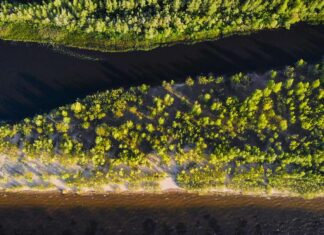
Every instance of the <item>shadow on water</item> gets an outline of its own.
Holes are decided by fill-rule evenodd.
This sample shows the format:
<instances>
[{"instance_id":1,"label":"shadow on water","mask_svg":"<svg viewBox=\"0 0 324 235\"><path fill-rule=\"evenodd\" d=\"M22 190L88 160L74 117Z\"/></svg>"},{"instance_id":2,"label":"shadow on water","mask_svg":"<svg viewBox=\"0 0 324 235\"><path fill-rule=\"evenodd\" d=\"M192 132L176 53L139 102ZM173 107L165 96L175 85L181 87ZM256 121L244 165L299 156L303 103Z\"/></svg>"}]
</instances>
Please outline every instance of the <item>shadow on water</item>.
<instances>
[{"instance_id":1,"label":"shadow on water","mask_svg":"<svg viewBox=\"0 0 324 235\"><path fill-rule=\"evenodd\" d=\"M65 48L55 49L34 44L13 43L0 41L0 119L14 121L46 111L98 91L119 87L127 87L144 83L158 84L163 80L168 80L172 79L179 82L183 81L188 76L195 76L212 72L218 74L231 74L241 71L245 72L252 71L263 71L293 63L301 58L310 61L320 60L324 53L324 26L313 26L302 24L294 25L290 30L281 29L256 33L248 36L233 36L215 41L198 43L193 45L177 45L170 47L159 48L148 52L140 51L121 53L104 53Z\"/></svg>"},{"instance_id":2,"label":"shadow on water","mask_svg":"<svg viewBox=\"0 0 324 235\"><path fill-rule=\"evenodd\" d=\"M314 213L301 210L280 210L276 209L243 207L239 208L196 208L176 210L168 209L136 209L118 208L112 209L108 208L92 209L79 207L77 208L50 210L42 208L24 209L1 209L0 216L0 235L49 235L53 234L64 235L116 235L120 234L127 235L195 235L234 234L239 235L248 234L252 235L271 234L321 234L321 229L324 225L323 221L324 216Z\"/></svg>"},{"instance_id":3,"label":"shadow on water","mask_svg":"<svg viewBox=\"0 0 324 235\"><path fill-rule=\"evenodd\" d=\"M29 234L36 235L50 234L67 235L115 235L119 234L158 235L181 235L249 234L324 234L324 220L323 199L317 199L309 201L299 198L272 198L272 199L238 196L202 196L181 194L149 195L101 195L93 196L61 195L19 195L15 194L8 197L1 195L0 218L0 235L12 234L17 235L25 235Z\"/></svg>"}]
</instances>

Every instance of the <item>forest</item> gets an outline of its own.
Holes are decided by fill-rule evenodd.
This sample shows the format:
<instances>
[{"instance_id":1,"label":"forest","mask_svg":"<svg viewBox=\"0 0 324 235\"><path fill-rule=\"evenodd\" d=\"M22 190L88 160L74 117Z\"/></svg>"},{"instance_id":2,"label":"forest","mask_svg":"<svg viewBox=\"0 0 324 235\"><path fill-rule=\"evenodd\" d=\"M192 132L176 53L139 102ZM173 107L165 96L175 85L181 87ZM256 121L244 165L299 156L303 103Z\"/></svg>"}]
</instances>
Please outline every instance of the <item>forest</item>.
<instances>
[{"instance_id":1,"label":"forest","mask_svg":"<svg viewBox=\"0 0 324 235\"><path fill-rule=\"evenodd\" d=\"M1 124L0 129L0 153L13 157L40 159L50 162L60 161L68 165L73 162L90 172L86 177L82 169L76 174L64 174L63 179L71 185L99 185L105 182L125 182L135 187L148 181L152 183L167 176L172 176L180 187L193 191L221 187L236 190L259 191L284 190L301 195L310 195L323 193L324 172L324 101L324 60L316 64L310 64L300 59L295 65L278 70L272 70L265 73L237 74L230 76L218 76L211 74L194 78L188 77L184 84L176 84L172 81L151 87L145 84L127 89L120 88L94 94L70 104L56 109L49 113L25 119L15 124Z\"/></svg>"},{"instance_id":2,"label":"forest","mask_svg":"<svg viewBox=\"0 0 324 235\"><path fill-rule=\"evenodd\" d=\"M182 42L193 42L214 39L233 34L242 34L264 29L283 27L288 28L297 22L324 23L323 0L67 0L41 1L16 1L6 0L0 2L0 39L23 41L31 41L56 44L60 44L82 48L95 49L103 51L123 51L135 49L150 49L161 45Z\"/></svg>"}]
</instances>

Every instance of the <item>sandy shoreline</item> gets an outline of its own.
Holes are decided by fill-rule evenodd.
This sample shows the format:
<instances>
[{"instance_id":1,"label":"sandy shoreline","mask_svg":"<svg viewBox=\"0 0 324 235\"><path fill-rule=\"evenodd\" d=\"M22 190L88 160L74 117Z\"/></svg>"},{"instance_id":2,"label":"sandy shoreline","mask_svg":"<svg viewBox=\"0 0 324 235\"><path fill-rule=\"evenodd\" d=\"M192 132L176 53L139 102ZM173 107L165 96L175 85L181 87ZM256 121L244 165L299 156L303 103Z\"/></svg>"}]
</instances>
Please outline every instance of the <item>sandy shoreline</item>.
<instances>
[{"instance_id":1,"label":"sandy shoreline","mask_svg":"<svg viewBox=\"0 0 324 235\"><path fill-rule=\"evenodd\" d=\"M266 198L280 197L281 198L302 198L307 199L320 198L324 198L324 191L310 194L300 194L285 190L273 188L268 190L262 189L252 189L241 190L228 187L224 184L217 187L209 188L202 188L190 189L181 187L176 180L171 167L165 171L165 176L155 179L150 179L149 184L145 185L145 179L140 179L136 184L126 181L115 182L108 179L101 180L91 179L85 179L81 182L77 181L68 183L63 176L67 173L74 175L81 171L84 175L87 171L81 167L75 162L72 161L67 164L62 164L57 158L50 162L46 162L43 158L37 159L33 159L26 156L21 160L17 155L14 157L0 153L0 193L13 193L19 195L33 194L34 195L54 194L75 195L144 195L149 195L154 194L158 195L171 193L214 196L244 196Z\"/></svg>"},{"instance_id":2,"label":"sandy shoreline","mask_svg":"<svg viewBox=\"0 0 324 235\"><path fill-rule=\"evenodd\" d=\"M315 194L310 197L305 197L300 195L296 193L292 193L287 191L279 191L273 190L267 193L261 191L257 192L249 191L243 191L227 189L220 190L214 189L206 190L208 189L198 190L188 190L181 188L176 189L172 188L162 190L160 189L153 190L147 189L131 189L111 191L98 190L86 188L77 191L69 190L59 190L55 188L50 188L41 190L37 189L30 189L12 189L0 190L0 197L4 195L19 195L23 196L28 195L50 195L69 196L73 195L82 196L122 196L132 196L136 197L140 195L154 195L158 196L169 195L191 195L196 196L225 197L239 197L262 198L270 199L277 198L287 199L289 198L294 199L313 200L317 199L321 200L324 199L324 194L322 193Z\"/></svg>"}]
</instances>

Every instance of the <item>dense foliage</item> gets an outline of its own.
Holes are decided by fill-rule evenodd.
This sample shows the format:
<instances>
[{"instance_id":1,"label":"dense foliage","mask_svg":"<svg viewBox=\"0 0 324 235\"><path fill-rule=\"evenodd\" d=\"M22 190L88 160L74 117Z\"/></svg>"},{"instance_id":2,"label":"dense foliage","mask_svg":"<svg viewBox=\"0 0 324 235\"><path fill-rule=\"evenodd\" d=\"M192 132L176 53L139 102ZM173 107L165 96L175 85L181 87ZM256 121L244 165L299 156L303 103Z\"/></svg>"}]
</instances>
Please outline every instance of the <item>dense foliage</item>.
<instances>
[{"instance_id":1,"label":"dense foliage","mask_svg":"<svg viewBox=\"0 0 324 235\"><path fill-rule=\"evenodd\" d=\"M180 85L164 82L162 87L151 87L144 85L126 90L121 88L93 95L44 115L39 115L31 119L27 118L17 125L1 125L0 130L0 146L2 153L16 147L23 156L45 157L49 158L60 156L63 160L76 156L79 165L92 165L95 172L106 181L113 181L142 179L147 172L154 172L156 177L162 177L166 174L171 174L182 187L196 189L219 187L225 185L229 188L248 190L283 189L300 193L309 193L323 191L324 174L324 101L324 63L309 66L301 59L294 67L288 66L284 70L268 72L262 75L241 73L228 77L202 76L195 80L188 78L185 84Z\"/></svg>"},{"instance_id":2,"label":"dense foliage","mask_svg":"<svg viewBox=\"0 0 324 235\"><path fill-rule=\"evenodd\" d=\"M135 48L147 49L165 43L170 43L180 41L193 41L211 39L234 33L247 32L268 28L284 27L289 28L291 24L302 21L309 22L322 23L324 19L323 0L206 0L71 0L35 1L21 3L9 0L0 2L0 37L7 39L61 43L81 47L94 48L104 50L123 50Z\"/></svg>"}]
</instances>

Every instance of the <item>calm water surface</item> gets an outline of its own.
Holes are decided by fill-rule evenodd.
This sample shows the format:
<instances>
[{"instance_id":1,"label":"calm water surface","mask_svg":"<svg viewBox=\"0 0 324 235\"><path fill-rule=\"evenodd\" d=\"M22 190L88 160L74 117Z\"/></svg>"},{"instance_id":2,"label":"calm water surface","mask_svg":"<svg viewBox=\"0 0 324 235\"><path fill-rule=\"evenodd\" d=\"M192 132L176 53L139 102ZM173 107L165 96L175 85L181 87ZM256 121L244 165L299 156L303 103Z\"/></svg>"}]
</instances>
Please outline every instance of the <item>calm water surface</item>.
<instances>
[{"instance_id":1,"label":"calm water surface","mask_svg":"<svg viewBox=\"0 0 324 235\"><path fill-rule=\"evenodd\" d=\"M86 196L50 194L38 195L27 195L5 194L0 195L0 234L60 234L64 235L123 234L207 234L324 234L324 199L307 200L296 198L258 198L243 196L199 196L195 195L170 193L162 195L108 195Z\"/></svg>"},{"instance_id":2,"label":"calm water surface","mask_svg":"<svg viewBox=\"0 0 324 235\"><path fill-rule=\"evenodd\" d=\"M173 79L181 83L188 75L195 76L201 73L231 74L241 71L263 71L293 63L300 58L310 61L319 61L324 54L324 26L308 26L300 23L289 31L282 29L256 33L249 36L234 36L212 42L198 43L194 45L179 45L157 49L147 52L107 53L91 52L82 50L62 48L52 48L35 44L12 43L0 41L0 120L14 121L46 111L98 91L122 86L126 87L143 83L158 84L163 80ZM221 197L217 196L204 196L177 194L155 195L133 195L85 196L48 194L34 195L0 194L0 235L41 234L75 235L108 234L271 234L324 234L324 199L311 200L279 198L270 199L236 196Z\"/></svg>"},{"instance_id":3,"label":"calm water surface","mask_svg":"<svg viewBox=\"0 0 324 235\"><path fill-rule=\"evenodd\" d=\"M64 48L56 49L35 44L12 43L0 41L0 120L16 121L25 117L44 112L95 92L121 86L125 87L143 83L158 84L163 80L173 79L180 82L190 75L194 76L211 72L218 74L229 74L241 71L263 71L293 63L302 58L309 61L319 61L324 54L324 26L311 26L300 23L289 30L281 29L256 33L248 36L234 36L211 42L198 43L194 45L178 45L170 47L159 48L148 52L140 51L121 53L103 53Z\"/></svg>"}]
</instances>

